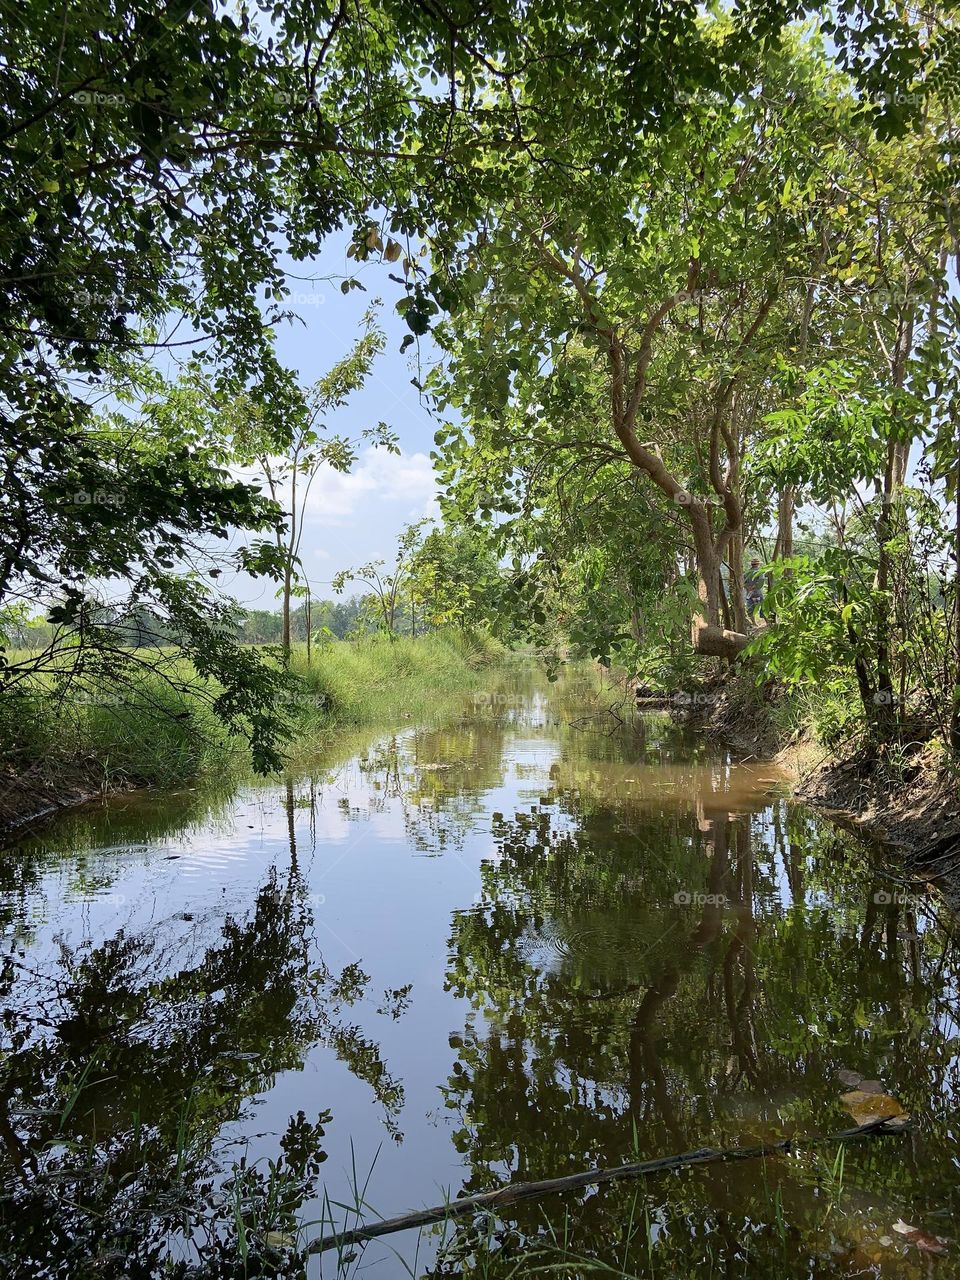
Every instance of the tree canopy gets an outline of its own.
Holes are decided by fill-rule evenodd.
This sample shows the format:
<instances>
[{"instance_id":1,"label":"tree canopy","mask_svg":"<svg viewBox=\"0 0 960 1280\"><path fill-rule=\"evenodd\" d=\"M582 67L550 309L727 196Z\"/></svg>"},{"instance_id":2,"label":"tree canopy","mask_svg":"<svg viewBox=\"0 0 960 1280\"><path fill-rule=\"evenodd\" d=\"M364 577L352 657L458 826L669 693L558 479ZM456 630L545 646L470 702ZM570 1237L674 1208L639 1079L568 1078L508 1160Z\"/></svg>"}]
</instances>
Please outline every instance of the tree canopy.
<instances>
[{"instance_id":1,"label":"tree canopy","mask_svg":"<svg viewBox=\"0 0 960 1280\"><path fill-rule=\"evenodd\" d=\"M269 676L249 663L238 681L224 607L210 587L223 565L211 548L239 529L250 544L230 551L232 565L279 578L290 599L290 515L230 471L234 458L213 444L219 405L256 404L272 435L261 456L290 456L302 394L276 357L276 330L289 320L287 264L311 260L329 234L350 235L349 259L382 262L412 342L432 329L449 357L442 371L418 378L438 411L458 410L437 439L451 522L490 521L490 554L517 562L506 605L541 627L553 592L568 624L601 656L639 634L638 590L652 589L691 625L695 653L733 659L750 641L741 592L744 554L769 533L780 560L790 559L795 510L811 497L846 500L879 480L870 600L838 599L862 698L890 697L896 673L887 597L898 574L892 495L906 482L910 441L925 439L931 483L951 499L954 482L951 272L955 267L952 101L960 60L950 11L911 12L879 0L811 8L749 1L713 14L687 3L577 4L320 3L158 6L70 0L60 11L24 4L0 33L0 87L7 111L0 147L1 441L5 481L0 513L1 619L40 604L75 642L106 644L88 617L91 593L157 612L174 640L227 689L222 707L235 727L255 725L261 763L277 759ZM838 411L856 439L827 478L791 447L834 429ZM845 407L813 406L816 387L844 386ZM600 619L599 583L621 602Z\"/></svg>"}]
</instances>

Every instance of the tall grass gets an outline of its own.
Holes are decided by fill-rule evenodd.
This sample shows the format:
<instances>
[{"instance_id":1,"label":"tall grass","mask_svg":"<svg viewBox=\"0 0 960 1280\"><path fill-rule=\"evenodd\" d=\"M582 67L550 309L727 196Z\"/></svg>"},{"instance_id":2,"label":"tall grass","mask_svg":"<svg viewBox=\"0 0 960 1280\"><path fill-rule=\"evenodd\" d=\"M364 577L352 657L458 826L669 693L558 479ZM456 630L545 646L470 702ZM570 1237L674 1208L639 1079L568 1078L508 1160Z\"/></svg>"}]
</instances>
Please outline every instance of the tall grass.
<instances>
[{"instance_id":1,"label":"tall grass","mask_svg":"<svg viewBox=\"0 0 960 1280\"><path fill-rule=\"evenodd\" d=\"M213 692L183 663L175 675L167 664L162 674L140 669L120 683L101 678L90 678L65 688L48 674L37 676L0 698L0 761L10 775L38 772L54 780L58 773L79 770L104 785L177 785L226 760L242 764L243 752L238 740L229 738L212 709Z\"/></svg>"},{"instance_id":2,"label":"tall grass","mask_svg":"<svg viewBox=\"0 0 960 1280\"><path fill-rule=\"evenodd\" d=\"M122 685L91 673L67 682L62 671L40 672L0 697L0 772L12 777L38 773L53 780L79 770L90 780L109 787L121 784L175 786L208 773L241 772L250 758L241 739L226 732L211 706L220 688L197 677L190 664L169 651L140 651L145 661L126 672ZM287 703L277 709L291 727L291 750L300 754L330 737L338 729L445 713L454 706L459 695L482 684L484 671L504 653L501 646L484 633L449 630L413 638L377 636L315 648L308 666L304 645L295 648L289 664L294 686Z\"/></svg>"},{"instance_id":3,"label":"tall grass","mask_svg":"<svg viewBox=\"0 0 960 1280\"><path fill-rule=\"evenodd\" d=\"M495 664L505 653L501 645L485 633L450 629L413 638L376 635L353 641L337 641L313 652L311 664L307 666L305 646L296 647L291 658L291 669L305 687L307 708L314 698L315 714L305 716L301 736L309 736L311 730L347 725L375 724L439 713L451 706L461 694L478 687L485 681L484 670Z\"/></svg>"},{"instance_id":4,"label":"tall grass","mask_svg":"<svg viewBox=\"0 0 960 1280\"><path fill-rule=\"evenodd\" d=\"M134 686L125 690L121 704L92 701L82 722L82 733L87 749L101 761L109 778L119 775L136 782L171 785L186 781L215 766L220 770L228 763L235 768L241 765L245 756L239 739L229 737L210 706L209 695L190 672L182 686L171 687L163 678L141 676Z\"/></svg>"}]
</instances>

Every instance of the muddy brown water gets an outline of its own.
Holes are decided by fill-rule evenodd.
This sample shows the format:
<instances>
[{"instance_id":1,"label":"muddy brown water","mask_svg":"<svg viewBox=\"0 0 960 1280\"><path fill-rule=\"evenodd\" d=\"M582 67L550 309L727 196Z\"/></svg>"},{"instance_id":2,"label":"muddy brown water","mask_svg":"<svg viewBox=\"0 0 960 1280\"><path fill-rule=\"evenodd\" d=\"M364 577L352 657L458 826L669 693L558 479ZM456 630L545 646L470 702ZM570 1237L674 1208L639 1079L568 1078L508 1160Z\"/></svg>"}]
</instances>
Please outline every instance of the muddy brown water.
<instances>
[{"instance_id":1,"label":"muddy brown water","mask_svg":"<svg viewBox=\"0 0 960 1280\"><path fill-rule=\"evenodd\" d=\"M554 684L521 666L443 723L375 730L337 747L291 779L124 798L68 817L1 855L2 1023L0 1030L0 1275L110 1276L287 1274L291 1223L312 1239L325 1217L354 1226L358 1195L370 1220L515 1180L539 1179L681 1151L832 1133L850 1126L840 1072L872 1079L913 1118L910 1133L798 1150L796 1155L615 1185L518 1206L513 1217L391 1237L348 1255L310 1259L310 1276L522 1276L542 1264L565 1276L958 1276L958 960L954 922L936 895L789 798L785 779L765 762L738 763L658 712L620 726L599 712L595 688L583 677ZM288 1172L280 1213L268 1207L270 1160Z\"/></svg>"}]
</instances>

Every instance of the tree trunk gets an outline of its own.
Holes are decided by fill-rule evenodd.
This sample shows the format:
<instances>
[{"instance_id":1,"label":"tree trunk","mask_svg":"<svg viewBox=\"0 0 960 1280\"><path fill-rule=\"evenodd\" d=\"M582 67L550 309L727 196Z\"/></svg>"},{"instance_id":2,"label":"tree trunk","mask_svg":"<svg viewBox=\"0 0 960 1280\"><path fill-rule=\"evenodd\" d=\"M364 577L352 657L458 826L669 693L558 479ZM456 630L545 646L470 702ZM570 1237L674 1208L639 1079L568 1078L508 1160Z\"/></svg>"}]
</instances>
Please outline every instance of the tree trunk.
<instances>
[{"instance_id":1,"label":"tree trunk","mask_svg":"<svg viewBox=\"0 0 960 1280\"><path fill-rule=\"evenodd\" d=\"M891 439L887 446L887 457L882 483L880 516L877 523L878 559L876 586L879 597L876 619L876 653L877 675L875 701L872 717L880 742L888 741L894 736L899 720L893 685L893 631L890 608L885 597L889 594L893 567L890 544L896 532L894 515L905 475L910 444ZM907 362L912 349L914 321L912 315L902 316L891 369L893 386L899 390L904 386Z\"/></svg>"},{"instance_id":2,"label":"tree trunk","mask_svg":"<svg viewBox=\"0 0 960 1280\"><path fill-rule=\"evenodd\" d=\"M777 548L780 559L789 559L794 554L793 533L793 521L795 498L793 486L788 485L781 491L778 507L778 523Z\"/></svg>"},{"instance_id":3,"label":"tree trunk","mask_svg":"<svg viewBox=\"0 0 960 1280\"><path fill-rule=\"evenodd\" d=\"M285 558L283 588L283 603L282 648L285 661L289 661L291 650L291 598L294 564L298 539L297 530L297 475L295 467L291 477L291 505L287 552Z\"/></svg>"},{"instance_id":4,"label":"tree trunk","mask_svg":"<svg viewBox=\"0 0 960 1280\"><path fill-rule=\"evenodd\" d=\"M730 593L732 598L733 616L733 625L737 631L746 633L750 627L746 609L743 561L744 556L743 533L741 527L732 532L728 554L728 562L730 577Z\"/></svg>"},{"instance_id":5,"label":"tree trunk","mask_svg":"<svg viewBox=\"0 0 960 1280\"><path fill-rule=\"evenodd\" d=\"M595 328L608 353L610 372L611 423L628 459L646 474L667 500L686 512L693 536L702 608L694 617L690 634L695 652L734 659L750 640L745 633L731 631L722 626L719 569L724 547L716 545L708 506L690 494L666 466L656 446L642 443L635 432L638 410L643 399L655 336L671 311L687 299L699 281L700 263L691 259L685 288L663 300L648 319L631 366L621 337L610 327ZM728 411L736 381L735 377L718 390L712 437L721 436L730 449L727 486L711 470L715 490L722 493L729 532L738 522L730 518L732 511L739 518L739 506L734 495L738 461L735 441L722 416ZM570 279L585 304L591 324L596 325L590 292L577 267L571 268L547 250L548 262ZM747 344L762 324L776 296L770 292L744 339Z\"/></svg>"},{"instance_id":6,"label":"tree trunk","mask_svg":"<svg viewBox=\"0 0 960 1280\"><path fill-rule=\"evenodd\" d=\"M643 640L643 629L639 612L634 601L631 606L630 617L629 623L632 637L634 641L638 646L642 644Z\"/></svg>"},{"instance_id":7,"label":"tree trunk","mask_svg":"<svg viewBox=\"0 0 960 1280\"><path fill-rule=\"evenodd\" d=\"M311 664L311 646L312 624L312 605L309 587L307 587L306 602L306 658L308 669Z\"/></svg>"},{"instance_id":8,"label":"tree trunk","mask_svg":"<svg viewBox=\"0 0 960 1280\"><path fill-rule=\"evenodd\" d=\"M285 659L289 659L291 648L291 610L292 570L289 560L285 566L284 572L282 602L282 638L281 643Z\"/></svg>"},{"instance_id":9,"label":"tree trunk","mask_svg":"<svg viewBox=\"0 0 960 1280\"><path fill-rule=\"evenodd\" d=\"M698 595L702 606L692 619L691 640L695 652L704 656L714 656L734 660L749 641L749 636L742 632L732 631L723 625L720 592L720 559L714 545L707 508L696 499L688 503L694 538L695 561L699 578Z\"/></svg>"},{"instance_id":10,"label":"tree trunk","mask_svg":"<svg viewBox=\"0 0 960 1280\"><path fill-rule=\"evenodd\" d=\"M714 656L734 661L749 642L750 637L742 632L728 630L720 626L705 624L700 619L699 623L695 620L693 635L694 650L701 656Z\"/></svg>"},{"instance_id":11,"label":"tree trunk","mask_svg":"<svg viewBox=\"0 0 960 1280\"><path fill-rule=\"evenodd\" d=\"M886 599L890 584L891 559L889 543L893 535L891 512L895 494L896 461L895 454L896 447L892 442L887 445L887 460L882 485L880 515L877 523L878 557L876 588L879 597L876 616L876 690L873 708L865 707L868 717L873 720L880 740L885 741L892 737L893 721L893 691L890 642L891 638L890 618Z\"/></svg>"},{"instance_id":12,"label":"tree trunk","mask_svg":"<svg viewBox=\"0 0 960 1280\"><path fill-rule=\"evenodd\" d=\"M724 583L723 573L721 568L718 581L720 600L722 625L727 629L734 629L734 621L728 596Z\"/></svg>"}]
</instances>

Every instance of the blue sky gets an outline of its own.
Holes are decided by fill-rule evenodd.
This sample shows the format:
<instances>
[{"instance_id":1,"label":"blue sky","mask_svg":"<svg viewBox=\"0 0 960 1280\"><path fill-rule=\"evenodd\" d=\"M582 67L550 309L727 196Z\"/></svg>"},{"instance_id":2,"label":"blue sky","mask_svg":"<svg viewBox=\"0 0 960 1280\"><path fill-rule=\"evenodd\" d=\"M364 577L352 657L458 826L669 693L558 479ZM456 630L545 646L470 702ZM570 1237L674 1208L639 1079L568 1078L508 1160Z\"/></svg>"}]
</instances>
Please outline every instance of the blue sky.
<instances>
[{"instance_id":1,"label":"blue sky","mask_svg":"<svg viewBox=\"0 0 960 1280\"><path fill-rule=\"evenodd\" d=\"M391 560L397 534L405 524L436 513L435 486L429 455L437 428L410 379L416 375L417 343L400 356L399 345L409 330L393 309L403 290L386 273L394 269L376 261L360 265L345 257L351 234L345 229L331 236L320 257L307 264L288 264L290 299L283 305L302 320L288 323L277 333L278 355L307 384L312 383L349 351L360 331L361 317L373 298L381 296L380 322L388 341L365 387L327 422L331 431L351 437L382 420L399 436L400 456L372 448L362 452L351 474L343 475L325 467L312 486L301 551L304 569L315 597L332 597L330 581L338 570L373 559ZM277 609L276 584L242 575L223 576L221 587L250 607ZM424 369L437 354L428 336L418 341ZM341 292L340 281L350 274L363 282L367 291Z\"/></svg>"}]
</instances>

